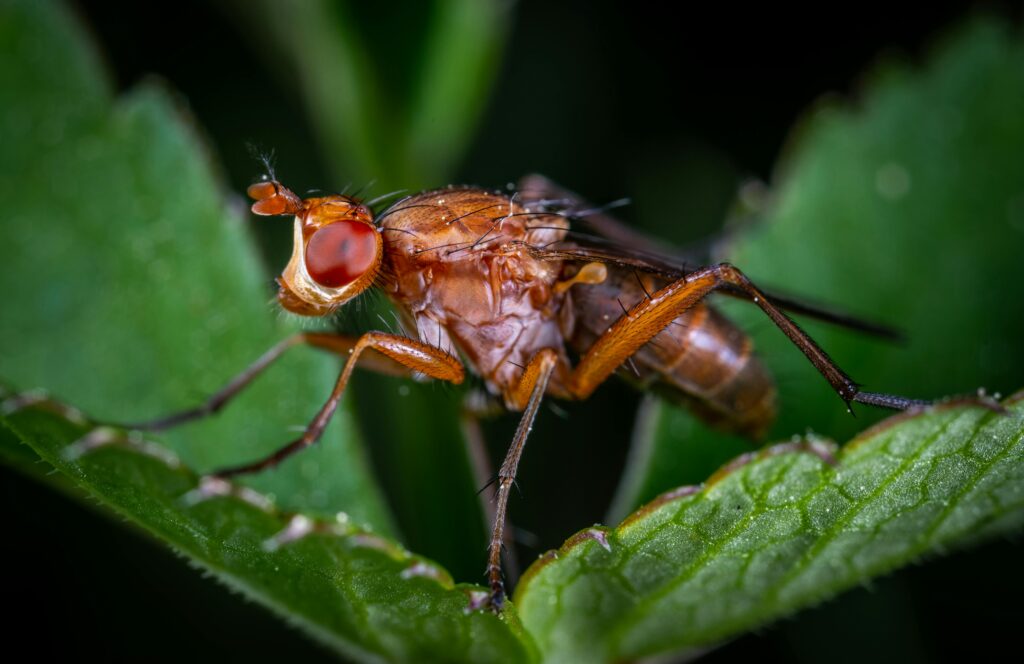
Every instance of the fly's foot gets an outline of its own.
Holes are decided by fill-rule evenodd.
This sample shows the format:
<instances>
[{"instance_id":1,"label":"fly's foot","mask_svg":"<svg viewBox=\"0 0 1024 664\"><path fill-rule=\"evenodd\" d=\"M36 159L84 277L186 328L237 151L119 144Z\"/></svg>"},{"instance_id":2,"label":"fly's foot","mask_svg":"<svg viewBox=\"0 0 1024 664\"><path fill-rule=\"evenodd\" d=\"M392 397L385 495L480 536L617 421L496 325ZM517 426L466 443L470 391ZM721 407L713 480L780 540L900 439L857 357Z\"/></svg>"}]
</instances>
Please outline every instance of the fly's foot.
<instances>
[{"instance_id":1,"label":"fly's foot","mask_svg":"<svg viewBox=\"0 0 1024 664\"><path fill-rule=\"evenodd\" d=\"M495 614L500 614L505 601L505 593L504 584L500 576L499 570L499 578L491 578L490 587L490 592L488 605Z\"/></svg>"},{"instance_id":2,"label":"fly's foot","mask_svg":"<svg viewBox=\"0 0 1024 664\"><path fill-rule=\"evenodd\" d=\"M487 607L491 604L491 598L489 593L483 590L468 589L464 590L468 598L467 606L463 610L466 615L483 609Z\"/></svg>"},{"instance_id":3,"label":"fly's foot","mask_svg":"<svg viewBox=\"0 0 1024 664\"><path fill-rule=\"evenodd\" d=\"M489 581L489 591L474 589L466 589L469 600L464 612L469 613L487 608L496 615L500 614L504 606L505 600L504 584L500 567L493 565L488 565L487 574Z\"/></svg>"},{"instance_id":4,"label":"fly's foot","mask_svg":"<svg viewBox=\"0 0 1024 664\"><path fill-rule=\"evenodd\" d=\"M978 388L975 396L962 397L952 399L953 403L965 403L978 406L999 414L1006 415L1010 412L1000 403L1002 396L1000 393L988 394L986 388Z\"/></svg>"}]
</instances>

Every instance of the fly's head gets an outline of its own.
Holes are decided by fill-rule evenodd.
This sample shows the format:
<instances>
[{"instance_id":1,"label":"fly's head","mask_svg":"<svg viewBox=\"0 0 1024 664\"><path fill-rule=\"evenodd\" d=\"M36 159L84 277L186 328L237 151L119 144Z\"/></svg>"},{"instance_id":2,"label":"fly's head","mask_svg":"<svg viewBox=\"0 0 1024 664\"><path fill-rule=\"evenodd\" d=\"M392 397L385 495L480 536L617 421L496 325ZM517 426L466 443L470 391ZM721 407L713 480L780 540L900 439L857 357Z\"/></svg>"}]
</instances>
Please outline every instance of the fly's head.
<instances>
[{"instance_id":1,"label":"fly's head","mask_svg":"<svg viewBox=\"0 0 1024 664\"><path fill-rule=\"evenodd\" d=\"M372 212L364 205L351 197L339 195L302 199L273 178L250 185L248 195L255 200L251 210L256 214L294 216L294 244L291 259L277 281L279 285L278 300L285 309L300 315L319 316L328 314L371 286L380 269L383 249L381 236L373 222Z\"/></svg>"}]
</instances>

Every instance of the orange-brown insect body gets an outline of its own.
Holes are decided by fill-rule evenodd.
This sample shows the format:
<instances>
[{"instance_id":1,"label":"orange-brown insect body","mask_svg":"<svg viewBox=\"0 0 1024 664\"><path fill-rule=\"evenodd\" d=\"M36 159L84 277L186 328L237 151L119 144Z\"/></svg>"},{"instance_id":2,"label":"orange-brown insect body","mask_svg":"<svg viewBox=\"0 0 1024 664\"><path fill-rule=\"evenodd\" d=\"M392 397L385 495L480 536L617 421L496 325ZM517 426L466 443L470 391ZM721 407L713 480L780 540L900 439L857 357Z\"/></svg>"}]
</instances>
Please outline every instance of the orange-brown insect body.
<instances>
[{"instance_id":1,"label":"orange-brown insect body","mask_svg":"<svg viewBox=\"0 0 1024 664\"><path fill-rule=\"evenodd\" d=\"M635 353L628 364L618 370L620 376L644 389L651 389L664 397L688 407L707 422L757 438L764 434L775 418L776 389L769 372L753 351L752 340L709 304L699 303L676 319L673 323ZM569 337L571 347L578 353L584 353L609 326L623 314L622 305L628 307L664 286L668 281L621 268L611 268L606 282L572 289L576 325Z\"/></svg>"},{"instance_id":2,"label":"orange-brown insect body","mask_svg":"<svg viewBox=\"0 0 1024 664\"><path fill-rule=\"evenodd\" d=\"M549 393L565 397L564 381L568 367L561 316L572 312L564 306L568 295L556 293L554 287L563 271L561 262L536 259L520 244L545 245L563 239L569 222L553 215L544 215L542 224L509 196L468 188L452 188L427 192L401 202L382 216L382 232L385 236L384 289L413 326L420 340L442 348L457 348L486 383L491 392L502 397L511 405L508 396L529 360L542 348L556 349L561 359L549 385Z\"/></svg>"},{"instance_id":3,"label":"orange-brown insect body","mask_svg":"<svg viewBox=\"0 0 1024 664\"><path fill-rule=\"evenodd\" d=\"M385 236L384 288L413 325L421 341L444 347L454 346L467 358L493 394L507 397L529 360L542 348L555 348L562 359L546 390L554 397L569 397L565 387L568 366L566 347L581 355L631 306L668 282L646 275L643 288L632 271L612 267L603 283L577 285L560 293L555 285L571 278L579 269L579 263L535 258L526 247L565 243L568 220L518 203L513 196L464 187L427 192L403 201L384 216L381 229ZM761 435L774 419L775 388L769 375L752 351L751 340L711 307L701 303L683 315L633 356L632 367L624 367L619 374L689 406L706 420L751 435Z\"/></svg>"}]
</instances>

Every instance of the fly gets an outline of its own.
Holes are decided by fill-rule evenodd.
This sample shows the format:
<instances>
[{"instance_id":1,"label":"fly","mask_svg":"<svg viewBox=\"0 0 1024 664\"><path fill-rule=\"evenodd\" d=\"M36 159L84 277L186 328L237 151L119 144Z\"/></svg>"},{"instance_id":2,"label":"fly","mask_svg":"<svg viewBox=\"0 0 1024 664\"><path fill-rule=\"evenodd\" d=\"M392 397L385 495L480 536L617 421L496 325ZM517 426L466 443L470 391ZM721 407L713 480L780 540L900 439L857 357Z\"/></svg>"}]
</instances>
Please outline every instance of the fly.
<instances>
[{"instance_id":1,"label":"fly","mask_svg":"<svg viewBox=\"0 0 1024 664\"><path fill-rule=\"evenodd\" d=\"M704 300L713 291L745 299L758 306L803 353L848 406L854 402L895 409L926 405L926 401L864 391L782 310L788 310L875 334L891 334L883 328L763 292L734 266L724 263L685 269L652 251L652 243L541 177L526 177L513 195L470 187L450 187L407 196L375 216L370 207L352 196L336 195L302 199L270 175L248 188L254 214L293 217L293 254L278 280L278 301L285 310L305 316L327 316L372 286L387 294L412 335L370 331L356 337L320 332L301 332L277 344L199 407L134 426L138 430L160 430L218 411L290 347L306 344L346 358L332 392L300 437L265 458L215 473L225 478L262 471L318 441L337 407L355 366L393 375L462 383L468 370L479 376L489 393L522 418L496 478L496 497L487 568L491 608L500 611L505 595L500 559L509 493L533 420L544 397L585 400L613 373L686 406L712 424L757 438L767 430L775 418L776 392L772 378L753 351L751 339ZM571 226L584 218L595 235L584 235Z\"/></svg>"}]
</instances>

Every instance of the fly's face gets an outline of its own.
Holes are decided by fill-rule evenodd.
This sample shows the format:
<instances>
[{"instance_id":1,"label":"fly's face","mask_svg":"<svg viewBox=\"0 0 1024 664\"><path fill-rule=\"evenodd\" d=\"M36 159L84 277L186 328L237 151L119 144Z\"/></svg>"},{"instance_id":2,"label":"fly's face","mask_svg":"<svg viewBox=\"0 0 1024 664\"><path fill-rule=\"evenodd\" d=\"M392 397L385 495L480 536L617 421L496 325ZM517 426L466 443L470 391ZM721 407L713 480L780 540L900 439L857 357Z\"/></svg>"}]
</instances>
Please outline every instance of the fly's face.
<instances>
[{"instance_id":1,"label":"fly's face","mask_svg":"<svg viewBox=\"0 0 1024 664\"><path fill-rule=\"evenodd\" d=\"M279 285L278 300L285 309L300 315L319 316L329 314L370 286L380 269L383 247L381 236L373 222L372 214L366 206L347 196L335 195L303 200L275 180L268 180L249 186L248 193L255 201L251 211L263 215L294 215L293 253L286 267L277 281Z\"/></svg>"}]
</instances>

